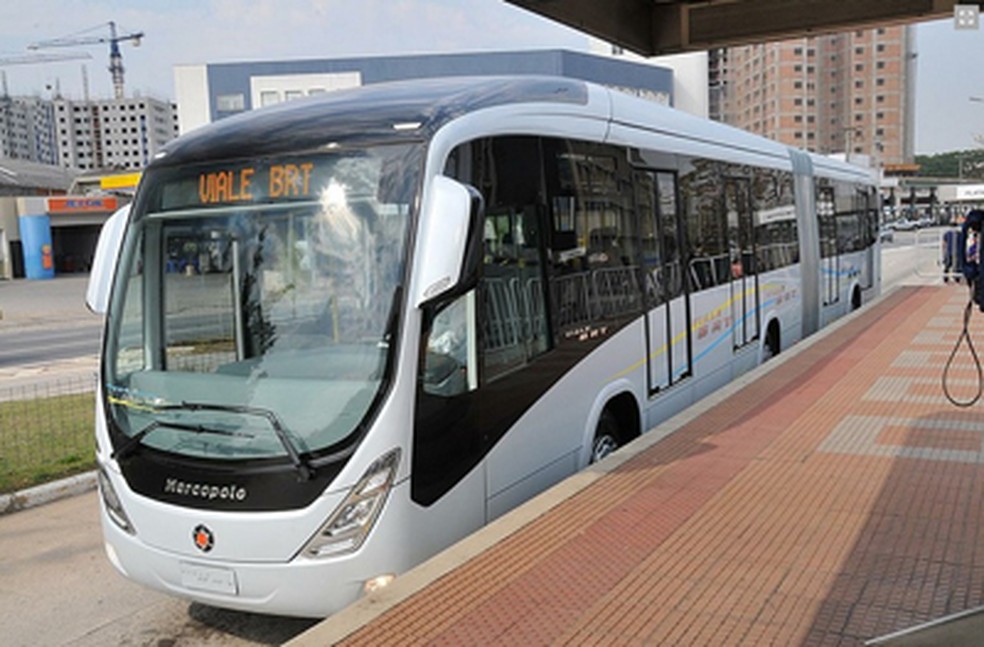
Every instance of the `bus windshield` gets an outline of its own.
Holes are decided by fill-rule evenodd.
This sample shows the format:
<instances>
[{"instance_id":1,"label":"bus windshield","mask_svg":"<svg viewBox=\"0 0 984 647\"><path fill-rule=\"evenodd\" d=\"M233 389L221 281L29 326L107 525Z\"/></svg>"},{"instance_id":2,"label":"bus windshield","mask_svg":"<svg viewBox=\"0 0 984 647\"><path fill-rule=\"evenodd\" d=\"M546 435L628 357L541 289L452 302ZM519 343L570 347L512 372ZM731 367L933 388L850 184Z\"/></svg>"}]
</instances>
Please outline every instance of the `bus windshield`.
<instances>
[{"instance_id":1,"label":"bus windshield","mask_svg":"<svg viewBox=\"0 0 984 647\"><path fill-rule=\"evenodd\" d=\"M405 244L422 160L419 146L408 143L323 154L153 170L144 178L124 244L110 308L104 370L106 395L112 426L127 437L127 451L137 444L197 458L224 460L287 457L297 464L298 456L331 448L346 441L368 414L383 384L403 277Z\"/></svg>"}]
</instances>

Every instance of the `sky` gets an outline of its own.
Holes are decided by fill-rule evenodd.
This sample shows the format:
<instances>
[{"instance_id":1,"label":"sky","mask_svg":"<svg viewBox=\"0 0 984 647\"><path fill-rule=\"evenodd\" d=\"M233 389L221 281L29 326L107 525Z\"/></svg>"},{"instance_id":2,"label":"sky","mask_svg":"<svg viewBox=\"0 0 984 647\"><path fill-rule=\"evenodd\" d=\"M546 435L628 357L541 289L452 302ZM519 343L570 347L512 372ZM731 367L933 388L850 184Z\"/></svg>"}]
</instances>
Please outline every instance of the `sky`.
<instances>
[{"instance_id":1,"label":"sky","mask_svg":"<svg viewBox=\"0 0 984 647\"><path fill-rule=\"evenodd\" d=\"M108 21L116 21L120 33L145 32L139 47L129 42L121 44L127 92L174 100L173 65L306 58L335 58L377 55L464 52L545 48L589 49L585 35L498 0L31 0L25 1L5 0L0 7L0 57L29 53L26 46L37 41L77 34L108 35ZM983 147L975 141L975 134L984 138L984 101L971 101L970 97L984 98L984 24L979 31L955 31L952 18L919 24L916 30L917 76L915 153L927 154ZM5 72L10 94L48 96L57 87L67 96L82 98L84 66L91 98L112 97L107 44L42 50L49 53L88 53L92 58L63 62L0 67Z\"/></svg>"}]
</instances>

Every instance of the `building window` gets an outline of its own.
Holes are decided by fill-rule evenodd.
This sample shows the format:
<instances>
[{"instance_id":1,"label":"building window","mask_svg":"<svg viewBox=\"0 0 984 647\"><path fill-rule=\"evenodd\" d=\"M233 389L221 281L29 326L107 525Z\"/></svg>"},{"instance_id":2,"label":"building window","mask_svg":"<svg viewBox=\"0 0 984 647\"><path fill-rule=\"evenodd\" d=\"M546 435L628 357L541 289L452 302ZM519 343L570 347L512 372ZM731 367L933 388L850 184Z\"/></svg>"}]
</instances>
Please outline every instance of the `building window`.
<instances>
[{"instance_id":1,"label":"building window","mask_svg":"<svg viewBox=\"0 0 984 647\"><path fill-rule=\"evenodd\" d=\"M884 69L886 64L885 63L884 61L878 61L876 65L877 69Z\"/></svg>"},{"instance_id":2,"label":"building window","mask_svg":"<svg viewBox=\"0 0 984 647\"><path fill-rule=\"evenodd\" d=\"M876 84L879 86L883 86L884 84L884 78L879 78L876 80Z\"/></svg>"},{"instance_id":3,"label":"building window","mask_svg":"<svg viewBox=\"0 0 984 647\"><path fill-rule=\"evenodd\" d=\"M864 70L864 65L862 64L856 64L855 66L855 70L856 72L860 72Z\"/></svg>"},{"instance_id":4,"label":"building window","mask_svg":"<svg viewBox=\"0 0 984 647\"><path fill-rule=\"evenodd\" d=\"M260 95L260 106L263 107L272 105L276 104L280 102L280 97L278 91L262 91Z\"/></svg>"},{"instance_id":5,"label":"building window","mask_svg":"<svg viewBox=\"0 0 984 647\"><path fill-rule=\"evenodd\" d=\"M245 110L245 99L244 94L240 93L230 94L218 95L216 98L216 109L220 112L236 112Z\"/></svg>"},{"instance_id":6,"label":"building window","mask_svg":"<svg viewBox=\"0 0 984 647\"><path fill-rule=\"evenodd\" d=\"M289 101L301 98L305 95L301 90L286 90L285 93L285 101Z\"/></svg>"}]
</instances>

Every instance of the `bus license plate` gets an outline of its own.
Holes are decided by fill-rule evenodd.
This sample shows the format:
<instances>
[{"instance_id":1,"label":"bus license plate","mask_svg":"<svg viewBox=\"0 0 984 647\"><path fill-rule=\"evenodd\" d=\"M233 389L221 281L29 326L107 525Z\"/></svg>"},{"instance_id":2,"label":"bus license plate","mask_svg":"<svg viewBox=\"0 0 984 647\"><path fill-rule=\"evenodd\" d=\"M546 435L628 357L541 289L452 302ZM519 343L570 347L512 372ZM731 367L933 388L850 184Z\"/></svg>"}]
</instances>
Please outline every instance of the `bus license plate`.
<instances>
[{"instance_id":1,"label":"bus license plate","mask_svg":"<svg viewBox=\"0 0 984 647\"><path fill-rule=\"evenodd\" d=\"M237 595L238 591L235 572L230 569L180 562L182 586L191 589L233 595Z\"/></svg>"}]
</instances>

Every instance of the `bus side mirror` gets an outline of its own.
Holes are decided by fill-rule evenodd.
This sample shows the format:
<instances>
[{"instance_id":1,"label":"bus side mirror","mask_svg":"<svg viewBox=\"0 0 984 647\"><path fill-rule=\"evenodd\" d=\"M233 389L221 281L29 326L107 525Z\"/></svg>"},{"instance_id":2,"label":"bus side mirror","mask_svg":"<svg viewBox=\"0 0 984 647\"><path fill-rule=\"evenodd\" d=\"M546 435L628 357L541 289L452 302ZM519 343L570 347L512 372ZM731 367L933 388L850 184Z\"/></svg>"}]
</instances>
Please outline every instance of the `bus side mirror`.
<instances>
[{"instance_id":1,"label":"bus side mirror","mask_svg":"<svg viewBox=\"0 0 984 647\"><path fill-rule=\"evenodd\" d=\"M414 303L417 308L440 297L447 297L466 292L476 285L482 260L484 213L482 197L476 189L444 176L436 176L432 180L419 237L416 262L419 269Z\"/></svg>"},{"instance_id":2,"label":"bus side mirror","mask_svg":"<svg viewBox=\"0 0 984 647\"><path fill-rule=\"evenodd\" d=\"M108 307L109 295L115 271L118 254L130 209L128 205L119 209L106 221L102 227L96 248L95 254L86 294L86 305L93 312L97 314L105 314Z\"/></svg>"}]
</instances>

